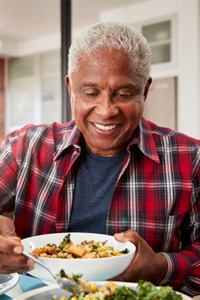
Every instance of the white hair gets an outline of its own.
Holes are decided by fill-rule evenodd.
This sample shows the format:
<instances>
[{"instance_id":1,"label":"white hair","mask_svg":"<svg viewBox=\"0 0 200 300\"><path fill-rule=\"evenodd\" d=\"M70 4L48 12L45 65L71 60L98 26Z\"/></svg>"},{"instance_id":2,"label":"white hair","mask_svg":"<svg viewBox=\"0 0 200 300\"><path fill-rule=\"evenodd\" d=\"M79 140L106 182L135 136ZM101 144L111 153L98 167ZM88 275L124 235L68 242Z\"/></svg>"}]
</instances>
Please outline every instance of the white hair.
<instances>
[{"instance_id":1,"label":"white hair","mask_svg":"<svg viewBox=\"0 0 200 300\"><path fill-rule=\"evenodd\" d=\"M69 51L68 60L68 76L70 77L78 68L79 64L83 58L91 53L96 51L101 48L107 48L122 50L127 54L130 59L130 63L132 63L135 71L135 75L140 83L145 82L148 78L150 74L151 60L151 53L150 48L144 36L138 31L129 26L122 23L116 22L101 22L84 28L80 33L74 40L70 47Z\"/></svg>"}]
</instances>

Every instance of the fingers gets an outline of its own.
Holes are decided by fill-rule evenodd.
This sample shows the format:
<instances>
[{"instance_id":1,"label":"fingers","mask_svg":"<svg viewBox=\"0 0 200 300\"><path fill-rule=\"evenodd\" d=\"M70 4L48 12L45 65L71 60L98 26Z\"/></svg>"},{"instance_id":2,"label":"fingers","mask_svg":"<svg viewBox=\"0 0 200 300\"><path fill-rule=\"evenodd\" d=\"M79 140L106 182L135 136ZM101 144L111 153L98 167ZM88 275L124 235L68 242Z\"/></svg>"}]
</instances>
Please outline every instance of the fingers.
<instances>
[{"instance_id":1,"label":"fingers","mask_svg":"<svg viewBox=\"0 0 200 300\"><path fill-rule=\"evenodd\" d=\"M121 274L113 279L111 280L120 281L137 281L141 279L147 281L151 281L156 284L160 282L165 278L168 266L167 260L165 256L161 253L157 253L153 251L153 250L148 244L138 233L131 229L121 233L115 235L116 239L121 242L130 241L136 245L136 252L132 261L126 270Z\"/></svg>"},{"instance_id":2,"label":"fingers","mask_svg":"<svg viewBox=\"0 0 200 300\"><path fill-rule=\"evenodd\" d=\"M18 272L26 272L32 270L34 267L34 262L33 262L25 257L24 255L19 255L11 254L9 255L5 253L0 252L0 273L2 274L6 274Z\"/></svg>"},{"instance_id":3,"label":"fingers","mask_svg":"<svg viewBox=\"0 0 200 300\"><path fill-rule=\"evenodd\" d=\"M125 242L129 241L133 243L137 246L139 240L139 236L137 232L135 230L131 229L128 230L124 232L118 233L117 233L114 235L115 239L119 241L120 242Z\"/></svg>"},{"instance_id":4,"label":"fingers","mask_svg":"<svg viewBox=\"0 0 200 300\"><path fill-rule=\"evenodd\" d=\"M0 235L0 252L11 253L15 253L17 254L22 253L23 249L20 238L14 237L5 237Z\"/></svg>"},{"instance_id":5,"label":"fingers","mask_svg":"<svg viewBox=\"0 0 200 300\"><path fill-rule=\"evenodd\" d=\"M18 272L26 272L33 269L34 267L34 262L28 259L23 255L22 254L23 250L23 246L20 238L16 236L14 225L12 220L6 217L2 216L0 216L0 273L3 274L8 274Z\"/></svg>"},{"instance_id":6,"label":"fingers","mask_svg":"<svg viewBox=\"0 0 200 300\"><path fill-rule=\"evenodd\" d=\"M6 217L2 216L0 216L0 252L6 252L10 253L11 252L20 253L24 250L23 249L20 238L16 236L15 231L14 225L12 220Z\"/></svg>"}]
</instances>

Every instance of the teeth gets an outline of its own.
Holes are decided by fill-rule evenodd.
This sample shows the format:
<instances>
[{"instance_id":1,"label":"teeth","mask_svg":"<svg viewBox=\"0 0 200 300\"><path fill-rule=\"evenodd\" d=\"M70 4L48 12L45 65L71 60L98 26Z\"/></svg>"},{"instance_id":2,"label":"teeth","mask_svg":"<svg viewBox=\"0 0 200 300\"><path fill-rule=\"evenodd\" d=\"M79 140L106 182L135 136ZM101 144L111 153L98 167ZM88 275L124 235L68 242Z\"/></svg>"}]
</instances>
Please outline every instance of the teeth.
<instances>
[{"instance_id":1,"label":"teeth","mask_svg":"<svg viewBox=\"0 0 200 300\"><path fill-rule=\"evenodd\" d=\"M103 130L107 131L110 130L114 129L117 125L109 125L105 126L97 123L95 123L95 126L100 129Z\"/></svg>"}]
</instances>

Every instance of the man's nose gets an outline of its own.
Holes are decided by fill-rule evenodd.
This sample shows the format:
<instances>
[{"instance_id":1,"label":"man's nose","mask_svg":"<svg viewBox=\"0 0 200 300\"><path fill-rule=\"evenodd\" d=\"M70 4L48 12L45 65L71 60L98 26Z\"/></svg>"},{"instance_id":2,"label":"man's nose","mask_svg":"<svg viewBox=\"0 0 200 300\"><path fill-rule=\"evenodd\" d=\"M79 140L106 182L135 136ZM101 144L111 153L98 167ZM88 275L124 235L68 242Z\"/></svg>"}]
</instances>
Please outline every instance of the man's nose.
<instances>
[{"instance_id":1,"label":"man's nose","mask_svg":"<svg viewBox=\"0 0 200 300\"><path fill-rule=\"evenodd\" d=\"M113 116L117 114L118 112L118 108L112 96L105 96L105 95L100 98L96 108L96 112L100 115L105 119Z\"/></svg>"}]
</instances>

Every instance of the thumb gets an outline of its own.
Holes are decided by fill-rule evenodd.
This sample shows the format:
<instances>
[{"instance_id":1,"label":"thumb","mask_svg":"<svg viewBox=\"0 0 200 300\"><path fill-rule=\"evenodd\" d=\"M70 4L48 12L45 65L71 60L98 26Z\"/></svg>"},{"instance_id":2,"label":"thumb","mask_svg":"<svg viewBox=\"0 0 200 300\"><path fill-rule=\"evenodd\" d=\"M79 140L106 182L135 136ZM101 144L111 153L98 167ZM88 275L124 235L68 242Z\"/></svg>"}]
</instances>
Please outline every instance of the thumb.
<instances>
[{"instance_id":1,"label":"thumb","mask_svg":"<svg viewBox=\"0 0 200 300\"><path fill-rule=\"evenodd\" d=\"M4 216L0 216L0 233L1 235L6 237L9 236L16 236L15 229L13 221L9 218Z\"/></svg>"},{"instance_id":2,"label":"thumb","mask_svg":"<svg viewBox=\"0 0 200 300\"><path fill-rule=\"evenodd\" d=\"M115 233L114 238L115 236L115 239L121 242L125 242L129 241L135 244L136 248L138 245L139 241L139 237L138 233L134 230L132 229L130 229L124 232L119 233Z\"/></svg>"}]
</instances>

